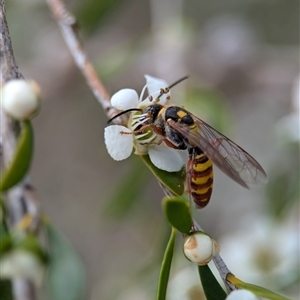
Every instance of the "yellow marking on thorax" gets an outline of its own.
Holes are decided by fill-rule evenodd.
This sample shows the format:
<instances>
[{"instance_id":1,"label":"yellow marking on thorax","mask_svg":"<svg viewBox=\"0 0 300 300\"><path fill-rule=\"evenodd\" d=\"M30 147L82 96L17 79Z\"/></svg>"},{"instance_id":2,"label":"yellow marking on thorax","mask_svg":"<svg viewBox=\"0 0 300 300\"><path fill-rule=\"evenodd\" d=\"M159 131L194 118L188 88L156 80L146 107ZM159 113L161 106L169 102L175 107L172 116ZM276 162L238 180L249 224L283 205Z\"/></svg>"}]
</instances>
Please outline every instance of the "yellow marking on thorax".
<instances>
[{"instance_id":1,"label":"yellow marking on thorax","mask_svg":"<svg viewBox=\"0 0 300 300\"><path fill-rule=\"evenodd\" d=\"M195 123L191 125L189 125L189 127L191 131L195 131L198 132L198 127Z\"/></svg>"},{"instance_id":2,"label":"yellow marking on thorax","mask_svg":"<svg viewBox=\"0 0 300 300\"><path fill-rule=\"evenodd\" d=\"M159 116L163 115L163 119L165 119L164 115L166 110L166 108L164 107L159 111L158 116Z\"/></svg>"},{"instance_id":3,"label":"yellow marking on thorax","mask_svg":"<svg viewBox=\"0 0 300 300\"><path fill-rule=\"evenodd\" d=\"M188 114L184 111L180 110L177 112L177 115L180 117L178 118L182 118L181 119L187 115Z\"/></svg>"}]
</instances>

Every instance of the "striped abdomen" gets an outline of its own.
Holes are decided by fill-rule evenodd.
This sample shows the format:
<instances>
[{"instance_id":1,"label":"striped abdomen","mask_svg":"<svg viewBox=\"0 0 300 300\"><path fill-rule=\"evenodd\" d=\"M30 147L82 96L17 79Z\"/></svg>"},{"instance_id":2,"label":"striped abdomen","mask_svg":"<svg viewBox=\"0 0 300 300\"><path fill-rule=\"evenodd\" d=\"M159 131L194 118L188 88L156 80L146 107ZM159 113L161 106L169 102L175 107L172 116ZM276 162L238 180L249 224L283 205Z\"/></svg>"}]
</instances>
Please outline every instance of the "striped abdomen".
<instances>
[{"instance_id":1,"label":"striped abdomen","mask_svg":"<svg viewBox=\"0 0 300 300\"><path fill-rule=\"evenodd\" d=\"M190 149L189 175L189 189L192 197L195 203L198 208L202 208L206 206L210 199L212 193L213 183L213 170L212 161L203 153L201 149L197 148Z\"/></svg>"}]
</instances>

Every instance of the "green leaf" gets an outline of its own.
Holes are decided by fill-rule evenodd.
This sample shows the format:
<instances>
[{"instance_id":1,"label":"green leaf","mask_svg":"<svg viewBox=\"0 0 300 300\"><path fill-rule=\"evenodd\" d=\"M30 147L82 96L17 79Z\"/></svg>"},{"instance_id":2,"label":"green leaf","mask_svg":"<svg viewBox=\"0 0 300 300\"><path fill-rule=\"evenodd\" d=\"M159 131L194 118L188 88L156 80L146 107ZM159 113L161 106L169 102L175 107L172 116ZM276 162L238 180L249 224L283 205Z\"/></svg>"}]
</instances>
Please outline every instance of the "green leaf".
<instances>
[{"instance_id":1,"label":"green leaf","mask_svg":"<svg viewBox=\"0 0 300 300\"><path fill-rule=\"evenodd\" d=\"M81 261L74 249L58 230L48 222L45 223L50 247L50 265L46 280L46 286L49 299L54 300L79 300L84 298L85 288L85 272Z\"/></svg>"},{"instance_id":2,"label":"green leaf","mask_svg":"<svg viewBox=\"0 0 300 300\"><path fill-rule=\"evenodd\" d=\"M183 197L165 197L162 203L163 209L167 218L171 225L175 228L180 232L185 234L189 234L190 231L193 223L190 210L190 206L189 201Z\"/></svg>"},{"instance_id":3,"label":"green leaf","mask_svg":"<svg viewBox=\"0 0 300 300\"><path fill-rule=\"evenodd\" d=\"M168 172L160 169L153 165L148 155L142 155L141 157L142 159L152 172L164 186L166 186L170 191L179 196L183 194L184 190L185 174L185 168L183 167L181 171L175 172Z\"/></svg>"},{"instance_id":4,"label":"green leaf","mask_svg":"<svg viewBox=\"0 0 300 300\"><path fill-rule=\"evenodd\" d=\"M138 197L144 189L145 185L151 174L139 158L133 159L133 164L129 173L124 176L116 183L114 195L108 200L108 205L104 208L103 213L106 216L117 218L123 217L132 207L135 202L139 199Z\"/></svg>"},{"instance_id":5,"label":"green leaf","mask_svg":"<svg viewBox=\"0 0 300 300\"><path fill-rule=\"evenodd\" d=\"M8 234L8 228L7 226L5 216L6 218L6 208L3 200L0 196L0 212L1 216L0 229L0 255L2 255L6 252L13 248L13 240L10 234Z\"/></svg>"},{"instance_id":6,"label":"green leaf","mask_svg":"<svg viewBox=\"0 0 300 300\"><path fill-rule=\"evenodd\" d=\"M33 150L33 132L32 127L30 121L24 121L22 129L17 141L17 143L14 155L10 164L4 172L1 177L0 184L0 191L5 191L20 182L27 172L29 168L31 161Z\"/></svg>"},{"instance_id":7,"label":"green leaf","mask_svg":"<svg viewBox=\"0 0 300 300\"><path fill-rule=\"evenodd\" d=\"M10 234L8 234L4 231L1 232L0 241L0 255L2 255L7 252L11 250L13 248L14 244L13 238L12 238Z\"/></svg>"},{"instance_id":8,"label":"green leaf","mask_svg":"<svg viewBox=\"0 0 300 300\"><path fill-rule=\"evenodd\" d=\"M281 295L262 287L244 282L239 279L232 274L228 274L226 279L231 283L240 288L250 291L260 297L262 297L273 300L291 300L291 299Z\"/></svg>"},{"instance_id":9,"label":"green leaf","mask_svg":"<svg viewBox=\"0 0 300 300\"><path fill-rule=\"evenodd\" d=\"M172 227L171 235L167 246L164 255L159 277L158 288L156 298L156 300L162 300L166 299L166 294L170 271L172 261L175 242L176 236L176 230Z\"/></svg>"},{"instance_id":10,"label":"green leaf","mask_svg":"<svg viewBox=\"0 0 300 300\"><path fill-rule=\"evenodd\" d=\"M1 300L12 300L14 299L12 289L12 285L10 280L0 280L0 292Z\"/></svg>"},{"instance_id":11,"label":"green leaf","mask_svg":"<svg viewBox=\"0 0 300 300\"><path fill-rule=\"evenodd\" d=\"M227 295L220 285L208 266L209 265L204 265L206 266L198 266L198 270L200 275L200 277L202 284L207 300L221 300L226 299Z\"/></svg>"},{"instance_id":12,"label":"green leaf","mask_svg":"<svg viewBox=\"0 0 300 300\"><path fill-rule=\"evenodd\" d=\"M0 196L0 238L7 234L8 230L6 222L6 215L7 213L5 205L3 200ZM0 247L1 249L1 245L0 243Z\"/></svg>"},{"instance_id":13,"label":"green leaf","mask_svg":"<svg viewBox=\"0 0 300 300\"><path fill-rule=\"evenodd\" d=\"M19 249L25 250L34 254L35 254L35 256L39 258L42 263L46 264L48 261L48 256L47 254L41 246L40 242L39 241L36 237L32 235L28 235L26 238L19 243L18 244L16 248Z\"/></svg>"}]
</instances>

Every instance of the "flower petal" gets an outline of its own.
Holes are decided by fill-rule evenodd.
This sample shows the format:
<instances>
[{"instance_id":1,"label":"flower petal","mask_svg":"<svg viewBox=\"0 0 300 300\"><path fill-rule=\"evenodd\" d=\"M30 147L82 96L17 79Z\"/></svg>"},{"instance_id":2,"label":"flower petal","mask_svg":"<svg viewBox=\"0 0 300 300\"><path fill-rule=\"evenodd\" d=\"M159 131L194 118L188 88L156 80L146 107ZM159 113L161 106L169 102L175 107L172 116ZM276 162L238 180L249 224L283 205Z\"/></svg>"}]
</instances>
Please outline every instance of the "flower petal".
<instances>
[{"instance_id":1,"label":"flower petal","mask_svg":"<svg viewBox=\"0 0 300 300\"><path fill-rule=\"evenodd\" d=\"M179 150L177 150L161 145L156 145L149 147L148 151L150 159L154 165L160 169L170 172L175 172L180 170L184 164L182 157Z\"/></svg>"},{"instance_id":2,"label":"flower petal","mask_svg":"<svg viewBox=\"0 0 300 300\"><path fill-rule=\"evenodd\" d=\"M135 90L127 88L128 89L122 89L115 93L111 98L111 105L115 108L119 110L124 110L137 107L139 98L137 93Z\"/></svg>"},{"instance_id":3,"label":"flower petal","mask_svg":"<svg viewBox=\"0 0 300 300\"><path fill-rule=\"evenodd\" d=\"M148 93L151 94L158 91L162 88L164 88L168 87L168 83L165 80L158 78L145 74L144 77L146 78Z\"/></svg>"},{"instance_id":4,"label":"flower petal","mask_svg":"<svg viewBox=\"0 0 300 300\"><path fill-rule=\"evenodd\" d=\"M123 126L117 125L113 125L105 128L104 135L106 147L108 152L113 159L119 161L119 160L123 160L129 157L132 151L134 137L131 130Z\"/></svg>"}]
</instances>

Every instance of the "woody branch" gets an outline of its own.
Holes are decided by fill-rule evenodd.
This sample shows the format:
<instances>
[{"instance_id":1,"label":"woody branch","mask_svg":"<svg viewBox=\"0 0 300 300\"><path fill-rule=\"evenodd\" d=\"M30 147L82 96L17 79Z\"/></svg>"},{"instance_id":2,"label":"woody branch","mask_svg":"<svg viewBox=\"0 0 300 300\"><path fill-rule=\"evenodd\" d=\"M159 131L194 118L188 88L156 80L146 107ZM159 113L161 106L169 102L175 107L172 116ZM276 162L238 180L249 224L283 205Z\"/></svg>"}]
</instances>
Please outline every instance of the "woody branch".
<instances>
[{"instance_id":1,"label":"woody branch","mask_svg":"<svg viewBox=\"0 0 300 300\"><path fill-rule=\"evenodd\" d=\"M30 182L28 175L26 175L22 181L16 186L11 189L6 193L5 198L8 206L9 214L9 228L13 228L26 216L30 216L32 221L29 230L32 231L37 231L39 220L39 208L34 189ZM7 22L6 17L5 5L4 0L0 0L0 85L2 86L8 81L14 79L22 79L23 77L17 65L14 57L12 45ZM5 169L10 163L14 154L18 135L14 122L3 110L1 105L0 107L0 118L1 124L0 128L1 170ZM15 299L30 300L36 299L35 293L35 289L32 283L26 280L19 279L13 281L13 291Z\"/></svg>"}]
</instances>

